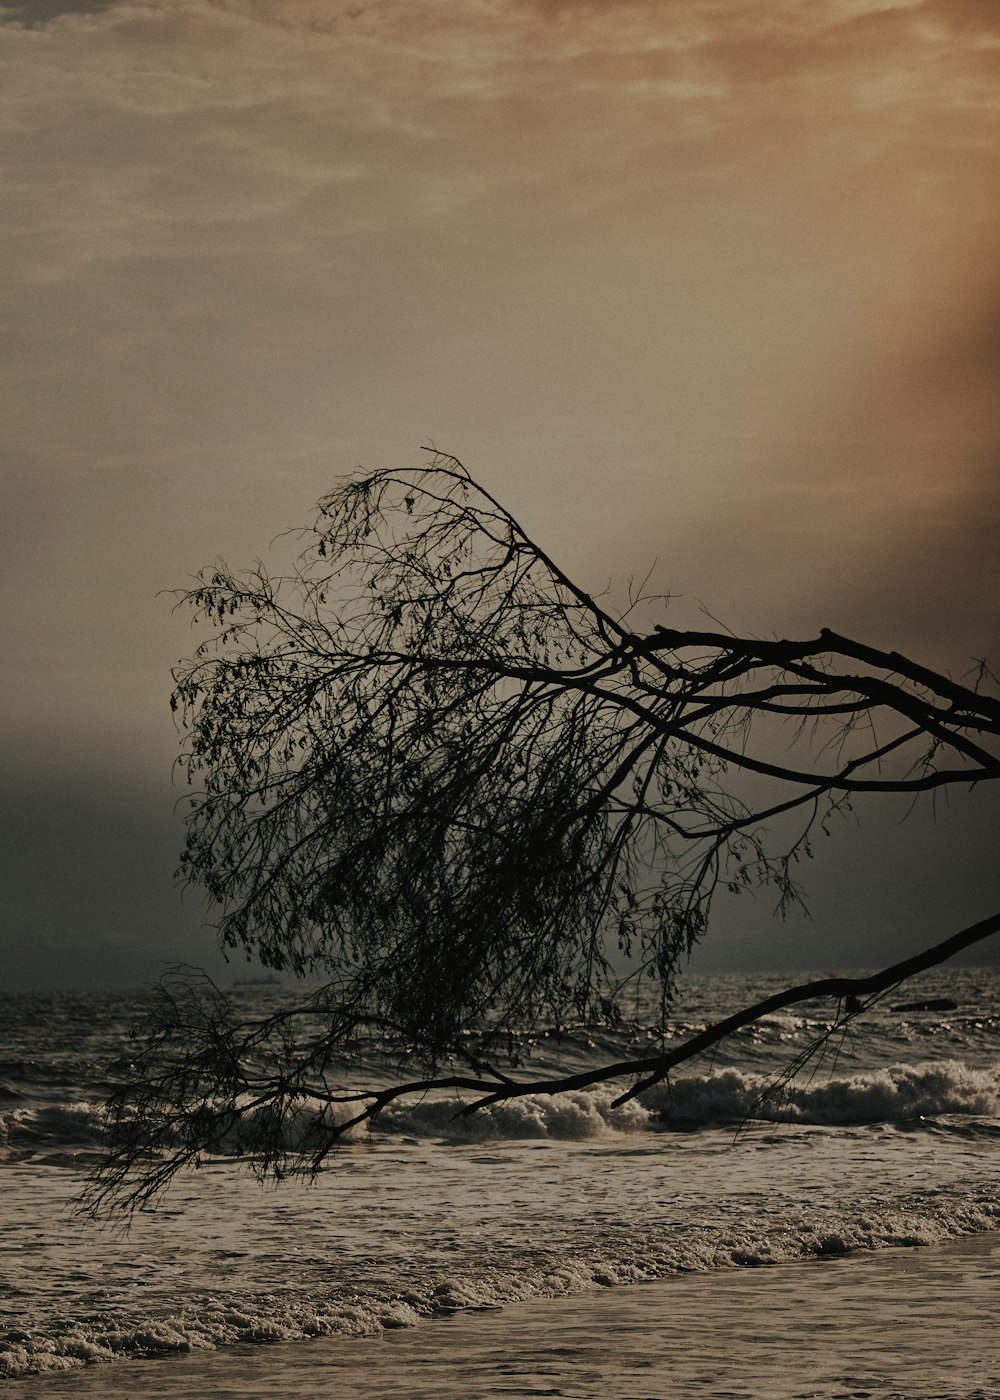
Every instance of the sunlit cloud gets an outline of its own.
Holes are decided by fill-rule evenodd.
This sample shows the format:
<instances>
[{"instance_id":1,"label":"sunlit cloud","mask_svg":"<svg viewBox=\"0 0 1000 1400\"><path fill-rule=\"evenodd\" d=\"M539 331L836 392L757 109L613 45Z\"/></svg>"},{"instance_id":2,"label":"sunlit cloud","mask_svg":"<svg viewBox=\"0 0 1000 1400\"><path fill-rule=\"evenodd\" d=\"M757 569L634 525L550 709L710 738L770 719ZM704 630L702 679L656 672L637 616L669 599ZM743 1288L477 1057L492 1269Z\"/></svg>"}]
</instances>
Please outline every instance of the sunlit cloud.
<instances>
[{"instance_id":1,"label":"sunlit cloud","mask_svg":"<svg viewBox=\"0 0 1000 1400\"><path fill-rule=\"evenodd\" d=\"M994 267L1000 220L1000 30L995 0L503 0L38 0L1 5L0 250L5 284L3 411L5 654L14 659L2 696L20 777L76 772L101 773L123 791L165 785L177 744L166 701L170 666L193 642L163 595L219 553L238 563L256 558L340 475L356 466L420 461L422 442L458 452L574 576L597 590L654 569L675 621L704 620L700 603L727 624L762 633L842 627L956 670L1000 645L1000 433L995 398L998 310ZM113 879L115 851L92 858Z\"/></svg>"},{"instance_id":2,"label":"sunlit cloud","mask_svg":"<svg viewBox=\"0 0 1000 1400\"><path fill-rule=\"evenodd\" d=\"M970 427L973 372L961 358L983 321L979 286L997 233L997 48L994 6L944 0L643 3L265 3L261 0L147 0L91 5L54 3L34 8L31 28L9 4L0 34L6 57L4 263L11 286L8 448L13 473L45 471L52 482L123 480L136 513L174 481L179 505L166 513L155 582L169 581L171 550L195 562L221 520L220 546L259 550L273 517L299 514L330 472L435 438L483 465L572 559L604 579L662 557L669 586L731 606L727 567L712 560L719 533L755 521L722 555L769 563L742 604L762 618L846 588L831 560L850 558L855 579L874 581L944 507L957 519L988 517L993 426ZM73 505L99 534L93 495ZM181 501L199 500L195 534ZM950 567L960 588L963 550Z\"/></svg>"}]
</instances>

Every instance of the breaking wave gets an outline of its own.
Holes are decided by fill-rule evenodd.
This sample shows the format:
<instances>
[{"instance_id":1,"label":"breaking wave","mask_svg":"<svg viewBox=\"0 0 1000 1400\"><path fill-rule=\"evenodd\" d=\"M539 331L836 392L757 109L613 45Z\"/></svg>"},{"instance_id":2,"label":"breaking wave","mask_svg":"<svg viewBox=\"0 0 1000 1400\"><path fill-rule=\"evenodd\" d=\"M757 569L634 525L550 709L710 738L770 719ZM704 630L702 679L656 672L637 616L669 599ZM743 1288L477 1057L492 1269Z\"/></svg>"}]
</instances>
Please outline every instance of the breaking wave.
<instances>
[{"instance_id":1,"label":"breaking wave","mask_svg":"<svg viewBox=\"0 0 1000 1400\"><path fill-rule=\"evenodd\" d=\"M842 1076L782 1081L729 1068L704 1075L679 1075L623 1104L615 1102L624 1089L604 1086L553 1096L532 1093L465 1114L467 1104L448 1096L401 1099L383 1110L371 1130L375 1135L463 1142L531 1139L590 1140L609 1134L632 1133L682 1127L688 1131L755 1121L824 1126L934 1122L1000 1133L1000 1072L970 1068L957 1060L886 1067ZM104 1112L99 1104L77 1103L0 1110L0 1151L22 1155L101 1148L104 1138ZM287 1126L287 1146L293 1151L306 1140L323 1105L306 1100ZM354 1105L339 1109L343 1119L357 1111Z\"/></svg>"},{"instance_id":2,"label":"breaking wave","mask_svg":"<svg viewBox=\"0 0 1000 1400\"><path fill-rule=\"evenodd\" d=\"M597 1286L611 1287L689 1273L786 1263L891 1247L928 1245L1000 1227L1000 1198L981 1190L975 1199L919 1198L876 1209L822 1213L811 1220L794 1220L768 1228L758 1221L743 1228L692 1227L681 1230L650 1230L646 1237L596 1241L583 1253L546 1253L513 1269L463 1267L434 1283L414 1283L404 1277L376 1292L316 1287L201 1299L154 1318L88 1318L30 1337L0 1339L0 1378L57 1372L123 1357L164 1357L243 1343L263 1344L321 1336L364 1337L389 1329L412 1326L425 1317L499 1308L509 1302L578 1294Z\"/></svg>"}]
</instances>

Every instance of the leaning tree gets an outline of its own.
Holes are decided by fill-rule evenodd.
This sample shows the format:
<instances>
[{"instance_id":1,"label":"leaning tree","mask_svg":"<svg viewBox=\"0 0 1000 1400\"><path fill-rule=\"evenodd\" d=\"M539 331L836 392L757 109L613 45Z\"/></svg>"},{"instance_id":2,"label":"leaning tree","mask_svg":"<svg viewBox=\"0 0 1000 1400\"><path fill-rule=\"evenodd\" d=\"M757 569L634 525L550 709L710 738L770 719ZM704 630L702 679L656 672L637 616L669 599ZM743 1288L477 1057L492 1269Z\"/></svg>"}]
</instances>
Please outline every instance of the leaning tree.
<instances>
[{"instance_id":1,"label":"leaning tree","mask_svg":"<svg viewBox=\"0 0 1000 1400\"><path fill-rule=\"evenodd\" d=\"M426 466L350 479L321 502L296 565L283 575L209 568L181 599L212 632L174 677L191 795L181 873L217 907L220 944L303 980L301 999L261 1020L242 1020L221 990L193 974L163 980L129 1077L111 1105L111 1146L92 1188L92 1204L137 1207L155 1196L180 1168L225 1143L265 1173L316 1171L343 1136L403 1093L442 1087L466 1091L463 1113L526 1093L555 1093L617 1078L626 1099L742 1026L796 1000L830 996L837 1025L869 999L1000 929L1000 912L877 975L810 982L743 1009L680 1046L663 1044L643 1057L542 1080L517 1060L518 1033L541 1023L619 1023L638 980L652 978L666 1015L679 967L706 930L716 893L770 888L780 909L799 899L794 873L814 834L866 793L923 793L1000 778L1000 707L984 665L967 684L826 630L807 640L765 640L636 623L638 598L621 612L578 586L456 459L436 454ZM359 1044L376 1044L398 1075L359 1090L344 1072Z\"/></svg>"}]
</instances>

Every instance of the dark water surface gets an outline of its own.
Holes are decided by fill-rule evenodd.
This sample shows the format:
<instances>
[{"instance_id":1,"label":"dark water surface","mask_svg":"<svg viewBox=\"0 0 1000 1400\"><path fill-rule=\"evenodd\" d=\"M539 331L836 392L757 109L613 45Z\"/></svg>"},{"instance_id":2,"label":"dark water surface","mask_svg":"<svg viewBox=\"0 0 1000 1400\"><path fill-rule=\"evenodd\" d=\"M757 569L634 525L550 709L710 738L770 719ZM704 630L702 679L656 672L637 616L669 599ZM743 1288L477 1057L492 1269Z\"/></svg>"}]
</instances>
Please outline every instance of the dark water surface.
<instances>
[{"instance_id":1,"label":"dark water surface","mask_svg":"<svg viewBox=\"0 0 1000 1400\"><path fill-rule=\"evenodd\" d=\"M884 1005L867 1016L859 1034L767 1110L769 1118L742 1134L735 1130L761 1090L823 1026L831 1008L812 1005L768 1021L623 1110L610 1107L615 1090L596 1089L553 1100L531 1097L468 1120L456 1119L454 1100L425 1099L393 1108L378 1131L345 1148L313 1187L292 1183L267 1192L225 1158L180 1181L157 1211L140 1216L125 1239L73 1215L71 1203L101 1139L100 1098L114 1078L134 1000L124 997L8 998L0 1055L0 1376L25 1378L20 1389L50 1385L138 1385L140 1376L180 1379L220 1346L234 1367L248 1342L264 1395L266 1367L311 1364L323 1346L334 1369L371 1335L385 1338L372 1357L413 1357L409 1385L448 1326L482 1326L497 1348L528 1363L513 1330L537 1326L578 1328L566 1354L575 1385L598 1361L603 1339L629 1335L617 1366L657 1362L648 1309L685 1307L683 1355L707 1354L698 1319L725 1316L731 1329L758 1327L764 1345L772 1318L778 1350L790 1344L796 1289L822 1300L841 1277L848 1293L869 1263L898 1280L901 1267L879 1261L914 1257L914 1317L948 1316L956 1356L971 1356L971 1327L996 1304L988 1289L996 1256L967 1276L934 1261L962 1253L946 1241L994 1230L1000 1220L1000 1091L996 970L943 970L906 988L906 1000L949 1000L953 1009L897 1012ZM671 1034L683 1035L773 988L780 979L695 978ZM532 1066L540 1073L561 1060L598 1063L651 1040L640 1018L613 1040L580 1035L536 1044ZM895 1336L905 1318L874 1309L871 1336ZM287 993L255 989L237 994L261 1009ZM834 1394L830 1391L708 1390L690 1393ZM481 1392L384 1389L375 1394L475 1394ZM352 1395L346 1371L330 1395ZM329 1338L257 1351L261 1344ZM729 1384L718 1367L704 1386ZM515 1389L484 1394L579 1393ZM975 1334L976 1357L985 1364L984 1337ZM595 1352L584 1334L599 1326ZM150 1370L141 1357L167 1358Z\"/></svg>"}]
</instances>

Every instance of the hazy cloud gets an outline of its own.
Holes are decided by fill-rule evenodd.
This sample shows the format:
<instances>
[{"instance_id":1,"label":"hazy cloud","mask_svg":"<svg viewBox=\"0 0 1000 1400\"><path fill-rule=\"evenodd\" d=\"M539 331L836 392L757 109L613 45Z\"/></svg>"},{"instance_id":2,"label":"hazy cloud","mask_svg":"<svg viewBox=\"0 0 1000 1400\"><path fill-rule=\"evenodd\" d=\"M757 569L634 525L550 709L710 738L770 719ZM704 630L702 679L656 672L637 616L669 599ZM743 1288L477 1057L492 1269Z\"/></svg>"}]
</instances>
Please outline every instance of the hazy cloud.
<instances>
[{"instance_id":1,"label":"hazy cloud","mask_svg":"<svg viewBox=\"0 0 1000 1400\"><path fill-rule=\"evenodd\" d=\"M652 3L288 0L126 0L109 5L37 4L4 7L0 233L5 282L4 419L6 654L16 659L2 701L18 772L90 751L127 783L165 775L176 740L166 708L170 666L192 640L159 593L218 554L249 561L354 464L412 461L428 439L462 455L571 569L596 588L658 560L659 583L754 631L847 624L953 665L1000 634L994 526L998 504L993 261L1000 222L997 60L992 4L769 0Z\"/></svg>"}]
</instances>

